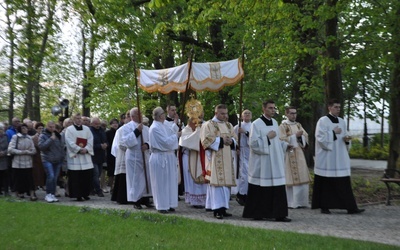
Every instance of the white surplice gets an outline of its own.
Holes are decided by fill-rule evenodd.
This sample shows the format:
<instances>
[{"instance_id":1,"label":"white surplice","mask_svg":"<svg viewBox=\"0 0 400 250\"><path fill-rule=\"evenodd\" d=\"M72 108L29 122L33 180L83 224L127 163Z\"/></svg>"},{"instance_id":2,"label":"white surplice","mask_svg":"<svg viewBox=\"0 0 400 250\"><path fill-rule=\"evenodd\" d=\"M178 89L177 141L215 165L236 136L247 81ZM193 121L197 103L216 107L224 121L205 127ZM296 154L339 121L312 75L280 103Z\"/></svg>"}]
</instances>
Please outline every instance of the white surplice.
<instances>
[{"instance_id":1,"label":"white surplice","mask_svg":"<svg viewBox=\"0 0 400 250\"><path fill-rule=\"evenodd\" d=\"M249 176L248 182L254 185L264 187L285 185L286 182L285 177L285 173L284 152L286 151L288 143L280 140L279 137L279 128L276 120L272 118L273 125L268 127L260 117L252 123L251 128L249 143L251 150L249 160L248 176ZM277 135L272 139L268 139L267 134L271 131L275 131Z\"/></svg>"},{"instance_id":2,"label":"white surplice","mask_svg":"<svg viewBox=\"0 0 400 250\"><path fill-rule=\"evenodd\" d=\"M69 170L83 170L92 169L93 165L91 156L94 155L93 146L93 135L89 127L82 125L82 130L77 130L73 124L66 129L65 137L65 141L67 150L67 162ZM82 148L77 145L77 138L81 138L86 140L86 144L84 148L89 152L85 154L80 154L79 152Z\"/></svg>"},{"instance_id":3,"label":"white surplice","mask_svg":"<svg viewBox=\"0 0 400 250\"><path fill-rule=\"evenodd\" d=\"M245 133L240 133L240 143L239 166L239 175L237 179L237 186L235 194L238 193L242 195L246 195L248 190L248 164L250 152L249 141L249 135L251 128L251 122L244 122L244 120L241 124L241 128L248 132L249 132L247 136ZM238 131L239 127L237 124L234 128L235 133L239 136L239 132Z\"/></svg>"},{"instance_id":4,"label":"white surplice","mask_svg":"<svg viewBox=\"0 0 400 250\"><path fill-rule=\"evenodd\" d=\"M178 127L176 126L174 131L171 126L158 121L153 121L149 131L151 156L149 160L151 185L153 194L153 199L157 210L167 210L170 208L174 208L178 206L178 182L177 159L175 152L178 148L178 136L177 138Z\"/></svg>"},{"instance_id":5,"label":"white surplice","mask_svg":"<svg viewBox=\"0 0 400 250\"><path fill-rule=\"evenodd\" d=\"M125 153L126 173L127 195L127 200L130 202L136 202L143 197L148 197L152 196L151 189L149 173L149 150L141 151L142 144L144 143L149 143L149 129L147 126L143 126L142 132L136 136L135 131L138 125L135 121L131 121L124 126L123 126L121 142L122 144L126 145L127 149ZM143 154L145 157L145 161L143 161ZM143 143L142 143L142 138L143 136Z\"/></svg>"},{"instance_id":6,"label":"white surplice","mask_svg":"<svg viewBox=\"0 0 400 250\"><path fill-rule=\"evenodd\" d=\"M343 139L347 134L346 126L345 122L342 118L338 117L340 123L334 123L327 117L329 116L325 116L320 118L317 124L316 129L315 161L314 172L317 175L327 177L339 177L350 176L351 172L350 165L350 160L348 152L348 147ZM339 134L336 134L336 141L334 138L334 134L333 130L337 126L343 131Z\"/></svg>"},{"instance_id":7,"label":"white surplice","mask_svg":"<svg viewBox=\"0 0 400 250\"><path fill-rule=\"evenodd\" d=\"M124 174L126 173L125 154L127 148L125 144L121 143L122 132L125 125L124 125L117 130L112 144L111 153L116 159L114 175Z\"/></svg>"}]
</instances>

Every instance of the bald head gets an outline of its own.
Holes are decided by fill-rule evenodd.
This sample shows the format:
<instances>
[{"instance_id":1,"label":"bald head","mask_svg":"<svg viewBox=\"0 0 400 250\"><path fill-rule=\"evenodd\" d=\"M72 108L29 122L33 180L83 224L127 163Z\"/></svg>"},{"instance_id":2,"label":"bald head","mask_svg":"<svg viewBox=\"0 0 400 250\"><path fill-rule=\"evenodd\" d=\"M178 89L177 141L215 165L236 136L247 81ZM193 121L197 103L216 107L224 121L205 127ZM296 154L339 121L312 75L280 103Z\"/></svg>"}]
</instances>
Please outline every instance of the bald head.
<instances>
[{"instance_id":1,"label":"bald head","mask_svg":"<svg viewBox=\"0 0 400 250\"><path fill-rule=\"evenodd\" d=\"M130 112L131 120L133 120L133 121L138 123L139 121L140 123L139 115L139 111L137 107L135 107L131 109Z\"/></svg>"},{"instance_id":2,"label":"bald head","mask_svg":"<svg viewBox=\"0 0 400 250\"><path fill-rule=\"evenodd\" d=\"M95 129L99 129L101 125L101 122L99 118L97 117L93 117L91 120L91 126L95 128Z\"/></svg>"},{"instance_id":3,"label":"bald head","mask_svg":"<svg viewBox=\"0 0 400 250\"><path fill-rule=\"evenodd\" d=\"M19 126L20 124L21 123L19 118L15 117L12 119L12 126L15 128Z\"/></svg>"},{"instance_id":4,"label":"bald head","mask_svg":"<svg viewBox=\"0 0 400 250\"><path fill-rule=\"evenodd\" d=\"M241 117L242 115L242 120L245 122L250 122L252 118L252 112L250 110L246 109L242 112Z\"/></svg>"}]
</instances>

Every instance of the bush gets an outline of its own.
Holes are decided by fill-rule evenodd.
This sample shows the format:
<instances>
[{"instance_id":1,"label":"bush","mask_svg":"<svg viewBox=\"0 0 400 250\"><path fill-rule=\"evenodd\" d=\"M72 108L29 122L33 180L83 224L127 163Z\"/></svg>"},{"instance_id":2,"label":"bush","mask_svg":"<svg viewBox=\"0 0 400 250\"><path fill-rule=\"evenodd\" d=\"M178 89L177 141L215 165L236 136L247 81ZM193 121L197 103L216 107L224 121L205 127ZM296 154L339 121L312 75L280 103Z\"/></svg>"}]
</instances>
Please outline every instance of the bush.
<instances>
[{"instance_id":1,"label":"bush","mask_svg":"<svg viewBox=\"0 0 400 250\"><path fill-rule=\"evenodd\" d=\"M352 143L349 154L351 158L369 159L372 160L387 160L389 155L389 138L387 134L385 134L384 138L384 142L383 149L380 145L380 135L376 135L371 138L369 148L367 148L363 147L362 142L359 140L353 140Z\"/></svg>"}]
</instances>

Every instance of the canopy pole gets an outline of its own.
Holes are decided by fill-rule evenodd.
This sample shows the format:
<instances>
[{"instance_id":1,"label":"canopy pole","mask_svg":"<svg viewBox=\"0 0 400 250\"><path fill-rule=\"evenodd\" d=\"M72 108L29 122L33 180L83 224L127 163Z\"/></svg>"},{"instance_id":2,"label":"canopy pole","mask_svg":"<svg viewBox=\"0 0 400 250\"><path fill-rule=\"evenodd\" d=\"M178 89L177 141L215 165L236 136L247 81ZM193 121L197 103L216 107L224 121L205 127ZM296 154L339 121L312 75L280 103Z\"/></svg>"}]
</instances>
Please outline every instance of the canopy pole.
<instances>
[{"instance_id":1,"label":"canopy pole","mask_svg":"<svg viewBox=\"0 0 400 250\"><path fill-rule=\"evenodd\" d=\"M236 176L237 180L239 178L240 168L240 150L241 136L239 132L239 131L241 127L241 121L242 107L243 91L244 73L240 83L240 87L239 104L239 113L238 132L238 146L237 161ZM242 48L242 57L241 64L243 72L244 72L244 62L245 58L244 55L245 47L243 43Z\"/></svg>"},{"instance_id":2,"label":"canopy pole","mask_svg":"<svg viewBox=\"0 0 400 250\"><path fill-rule=\"evenodd\" d=\"M181 111L180 119L182 124L183 119L185 110L185 104L187 99L188 91L190 87L190 80L192 68L192 59L194 54L193 49L193 47L190 51L190 54L188 62L188 75L187 82L185 90L183 97L183 105ZM182 129L181 127L180 129Z\"/></svg>"},{"instance_id":3,"label":"canopy pole","mask_svg":"<svg viewBox=\"0 0 400 250\"><path fill-rule=\"evenodd\" d=\"M142 123L142 115L140 109L140 101L138 87L137 71L136 66L136 54L134 50L133 60L132 58L134 70L135 83L136 99L137 110L138 108L139 123ZM146 192L149 193L148 175L147 176L146 161L145 154L143 150L140 151L142 151L143 163L143 167L144 171L146 188ZM143 146L144 143L143 138L143 133L140 133L140 136L142 144L141 146Z\"/></svg>"}]
</instances>

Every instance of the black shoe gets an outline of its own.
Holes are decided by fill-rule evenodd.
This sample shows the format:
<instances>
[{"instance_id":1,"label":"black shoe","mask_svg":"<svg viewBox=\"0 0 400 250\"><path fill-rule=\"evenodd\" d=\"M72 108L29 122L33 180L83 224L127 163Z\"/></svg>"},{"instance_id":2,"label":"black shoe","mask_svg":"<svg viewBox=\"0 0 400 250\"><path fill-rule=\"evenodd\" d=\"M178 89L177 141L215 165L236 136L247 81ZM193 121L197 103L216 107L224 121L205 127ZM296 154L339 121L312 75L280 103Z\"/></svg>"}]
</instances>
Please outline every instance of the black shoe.
<instances>
[{"instance_id":1,"label":"black shoe","mask_svg":"<svg viewBox=\"0 0 400 250\"><path fill-rule=\"evenodd\" d=\"M144 205L148 208L154 208L154 204L153 206L149 201L148 203L142 204Z\"/></svg>"},{"instance_id":2,"label":"black shoe","mask_svg":"<svg viewBox=\"0 0 400 250\"><path fill-rule=\"evenodd\" d=\"M90 197L88 196L83 197L84 200L90 200Z\"/></svg>"},{"instance_id":3,"label":"black shoe","mask_svg":"<svg viewBox=\"0 0 400 250\"><path fill-rule=\"evenodd\" d=\"M168 211L171 212L175 212L175 209L173 208L169 208Z\"/></svg>"},{"instance_id":4,"label":"black shoe","mask_svg":"<svg viewBox=\"0 0 400 250\"><path fill-rule=\"evenodd\" d=\"M82 197L79 197L75 200L78 201L80 201L78 202L83 201Z\"/></svg>"},{"instance_id":5,"label":"black shoe","mask_svg":"<svg viewBox=\"0 0 400 250\"><path fill-rule=\"evenodd\" d=\"M218 219L223 219L223 215L219 212L215 212L217 213L214 213L214 217Z\"/></svg>"},{"instance_id":6,"label":"black shoe","mask_svg":"<svg viewBox=\"0 0 400 250\"><path fill-rule=\"evenodd\" d=\"M193 208L199 209L203 209L205 207L201 205L193 205Z\"/></svg>"},{"instance_id":7,"label":"black shoe","mask_svg":"<svg viewBox=\"0 0 400 250\"><path fill-rule=\"evenodd\" d=\"M275 221L278 222L291 222L291 219L286 217L281 217L283 218L276 218Z\"/></svg>"},{"instance_id":8,"label":"black shoe","mask_svg":"<svg viewBox=\"0 0 400 250\"><path fill-rule=\"evenodd\" d=\"M328 209L321 209L321 213L324 214L331 214L330 210Z\"/></svg>"},{"instance_id":9,"label":"black shoe","mask_svg":"<svg viewBox=\"0 0 400 250\"><path fill-rule=\"evenodd\" d=\"M244 206L245 204L244 200L238 197L236 197L236 201L237 201L239 205Z\"/></svg>"},{"instance_id":10,"label":"black shoe","mask_svg":"<svg viewBox=\"0 0 400 250\"><path fill-rule=\"evenodd\" d=\"M100 191L96 194L100 197L104 197L104 195L102 191Z\"/></svg>"},{"instance_id":11,"label":"black shoe","mask_svg":"<svg viewBox=\"0 0 400 250\"><path fill-rule=\"evenodd\" d=\"M142 206L140 204L136 203L134 203L133 206L135 209L140 209L138 210L142 209Z\"/></svg>"},{"instance_id":12,"label":"black shoe","mask_svg":"<svg viewBox=\"0 0 400 250\"><path fill-rule=\"evenodd\" d=\"M163 214L167 214L169 212L166 210L158 210L159 213Z\"/></svg>"},{"instance_id":13,"label":"black shoe","mask_svg":"<svg viewBox=\"0 0 400 250\"><path fill-rule=\"evenodd\" d=\"M223 216L226 217L232 217L232 214L228 213L224 210L222 213Z\"/></svg>"},{"instance_id":14,"label":"black shoe","mask_svg":"<svg viewBox=\"0 0 400 250\"><path fill-rule=\"evenodd\" d=\"M354 210L348 210L348 214L357 214L361 213L365 211L365 209L358 209L358 208Z\"/></svg>"}]
</instances>

